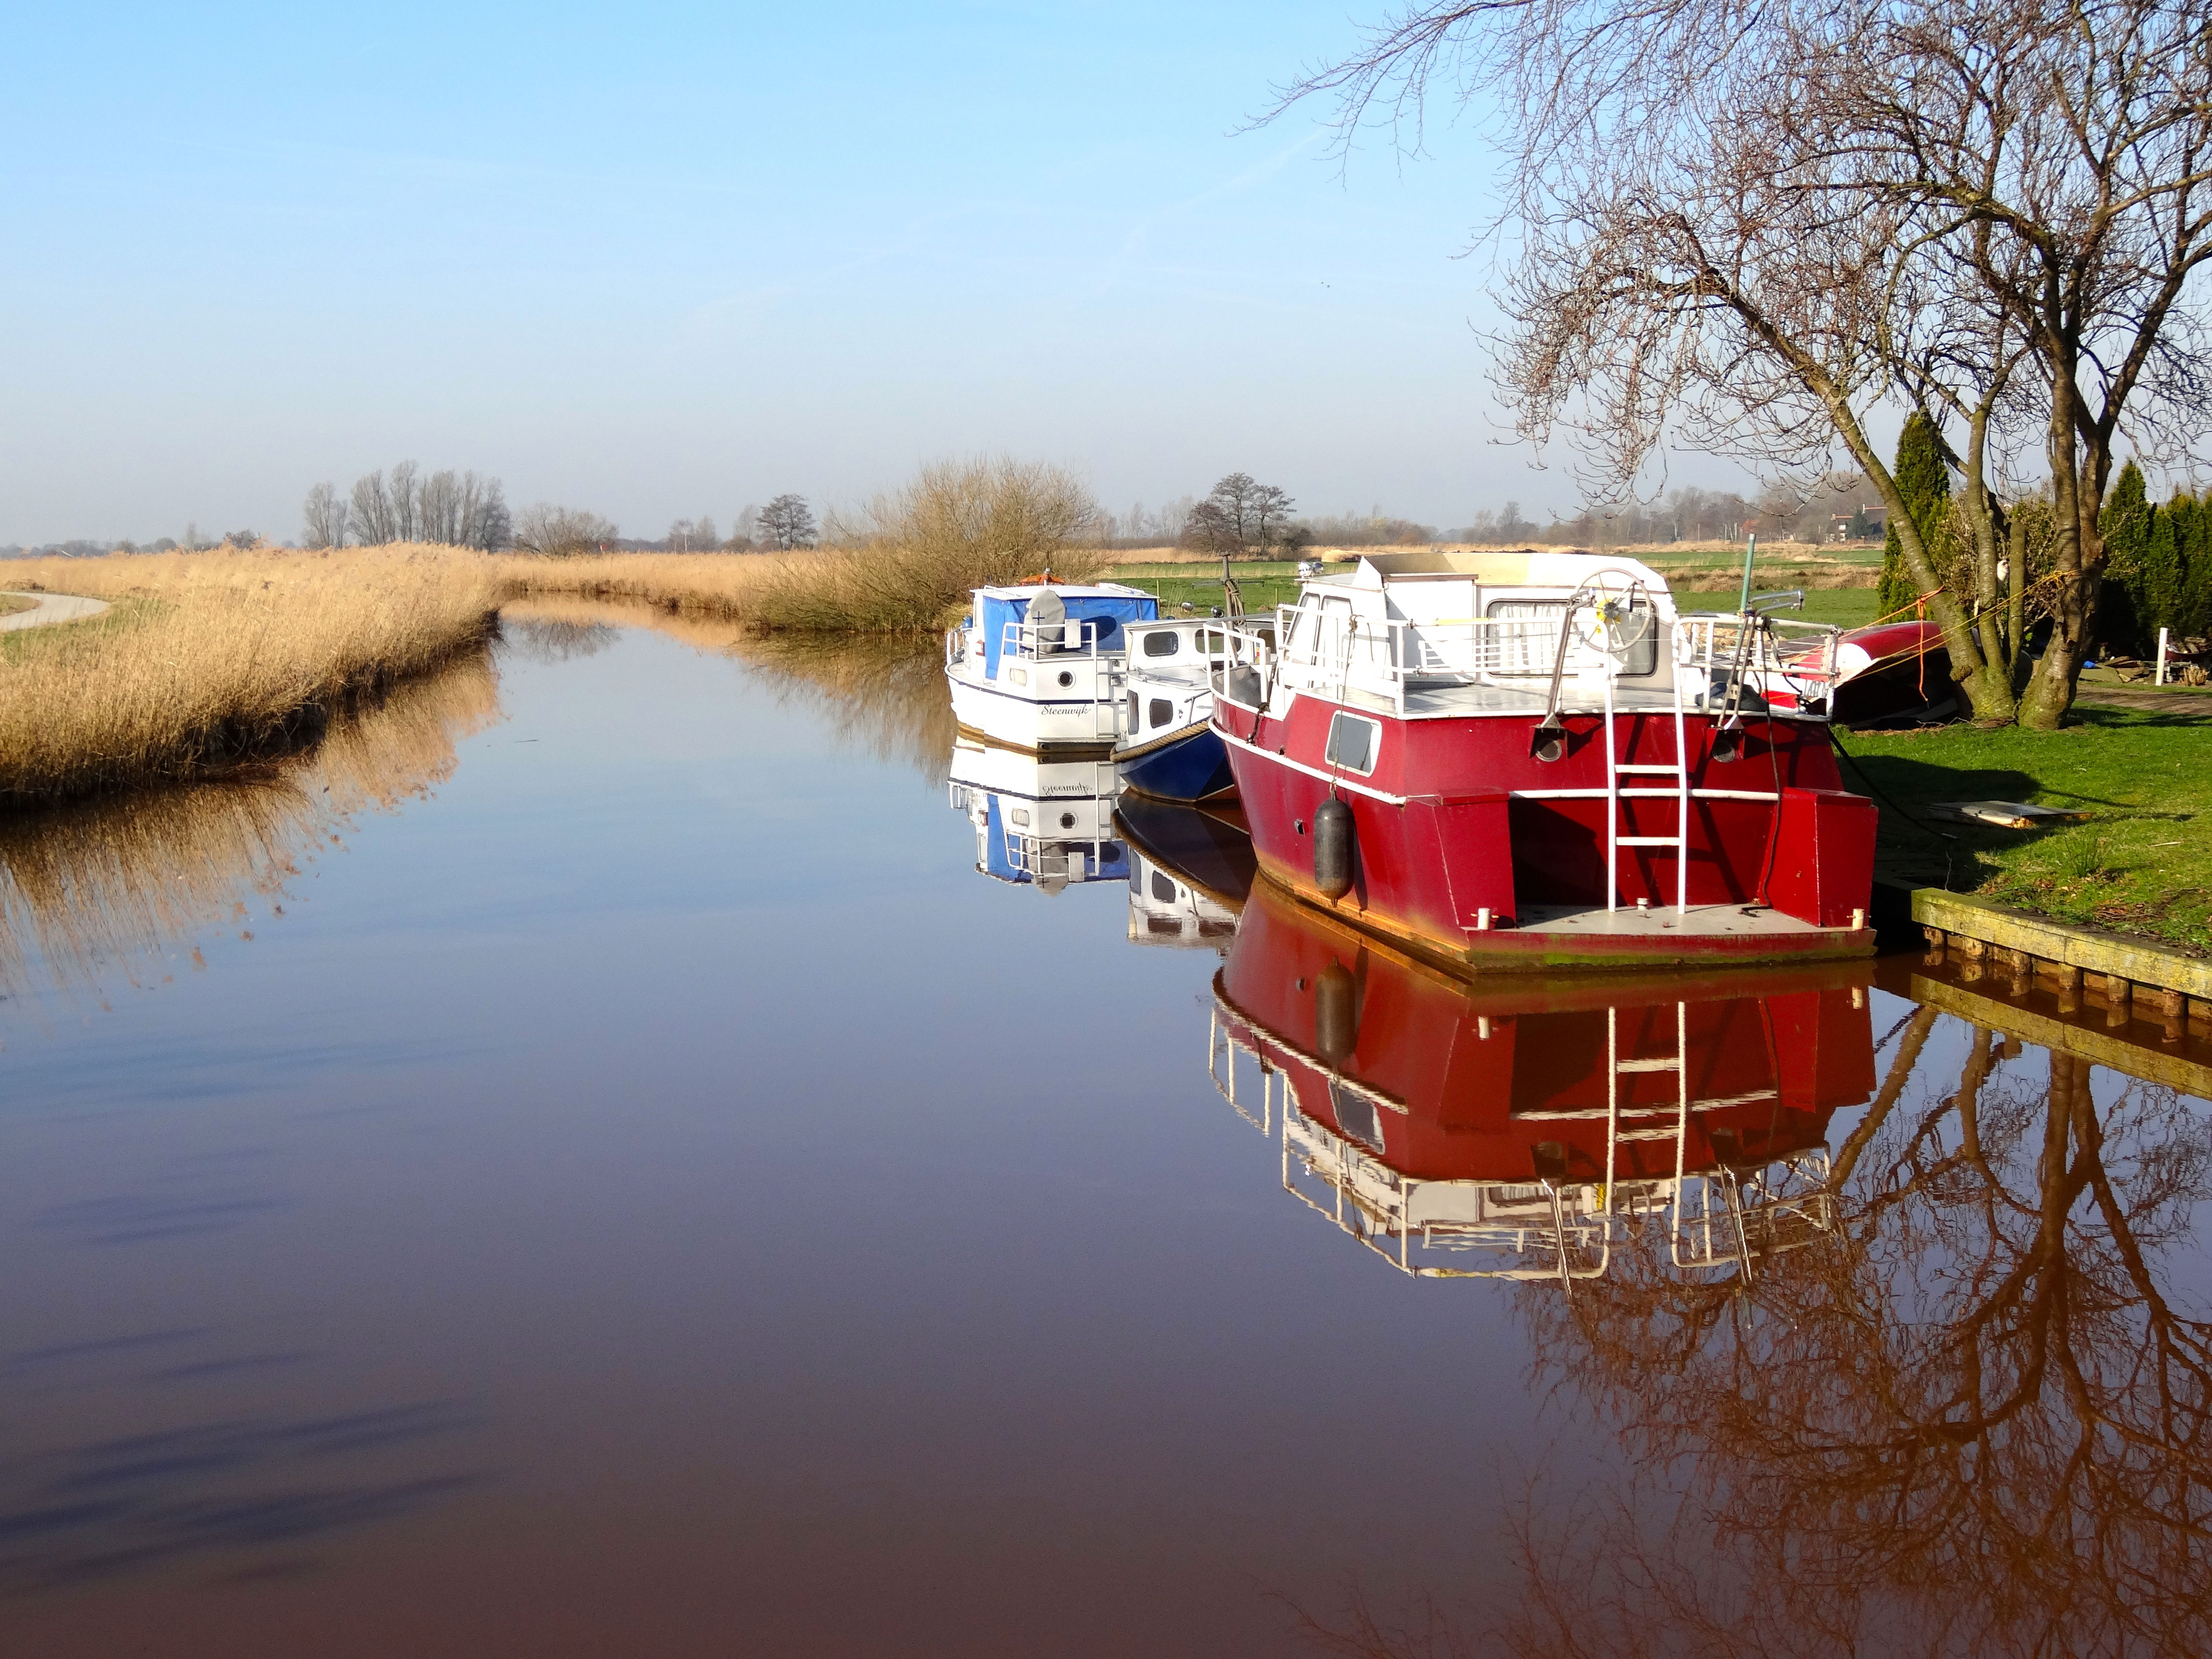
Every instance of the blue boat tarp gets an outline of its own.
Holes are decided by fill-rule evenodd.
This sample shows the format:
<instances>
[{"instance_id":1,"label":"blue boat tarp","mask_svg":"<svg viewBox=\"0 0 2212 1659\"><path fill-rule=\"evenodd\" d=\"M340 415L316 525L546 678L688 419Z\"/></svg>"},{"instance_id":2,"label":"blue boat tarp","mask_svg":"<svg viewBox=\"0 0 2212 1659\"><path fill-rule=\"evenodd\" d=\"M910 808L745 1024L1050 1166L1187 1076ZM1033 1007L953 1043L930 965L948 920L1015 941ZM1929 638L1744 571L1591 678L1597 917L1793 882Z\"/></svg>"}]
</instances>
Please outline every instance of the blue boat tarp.
<instances>
[{"instance_id":1,"label":"blue boat tarp","mask_svg":"<svg viewBox=\"0 0 2212 1659\"><path fill-rule=\"evenodd\" d=\"M1101 651L1119 651L1127 648L1121 628L1125 623L1158 620L1158 601L1151 595L1088 592L1056 589L1069 620L1091 624L1090 630ZM1025 619L1032 594L1021 597L1003 596L986 590L982 597L986 678L999 678L999 662L1009 624Z\"/></svg>"}]
</instances>

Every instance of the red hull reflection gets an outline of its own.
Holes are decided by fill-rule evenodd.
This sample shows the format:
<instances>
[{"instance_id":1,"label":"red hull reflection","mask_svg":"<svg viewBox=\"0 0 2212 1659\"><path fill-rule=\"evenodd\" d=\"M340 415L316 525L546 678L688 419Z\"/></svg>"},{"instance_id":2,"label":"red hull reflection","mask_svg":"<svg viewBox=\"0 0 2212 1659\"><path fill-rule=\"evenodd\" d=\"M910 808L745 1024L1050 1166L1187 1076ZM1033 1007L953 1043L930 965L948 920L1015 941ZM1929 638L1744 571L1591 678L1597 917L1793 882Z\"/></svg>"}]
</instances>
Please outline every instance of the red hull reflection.
<instances>
[{"instance_id":1,"label":"red hull reflection","mask_svg":"<svg viewBox=\"0 0 2212 1659\"><path fill-rule=\"evenodd\" d=\"M1677 1265L1753 1271L1759 1255L1802 1240L1826 1225L1826 1127L1834 1111L1864 1103L1875 1089L1867 967L1839 963L1762 975L1759 995L1742 995L1742 976L1644 975L1471 985L1431 969L1259 884L1243 915L1235 945L1218 978L1214 1078L1232 1104L1282 1142L1285 1184L1413 1273L1572 1278L1601 1271L1614 1232L1632 1218L1659 1217L1674 1229ZM1259 1075L1237 1068L1238 1050L1260 1059ZM1467 1261L1468 1251L1507 1258L1501 1263Z\"/></svg>"}]
</instances>

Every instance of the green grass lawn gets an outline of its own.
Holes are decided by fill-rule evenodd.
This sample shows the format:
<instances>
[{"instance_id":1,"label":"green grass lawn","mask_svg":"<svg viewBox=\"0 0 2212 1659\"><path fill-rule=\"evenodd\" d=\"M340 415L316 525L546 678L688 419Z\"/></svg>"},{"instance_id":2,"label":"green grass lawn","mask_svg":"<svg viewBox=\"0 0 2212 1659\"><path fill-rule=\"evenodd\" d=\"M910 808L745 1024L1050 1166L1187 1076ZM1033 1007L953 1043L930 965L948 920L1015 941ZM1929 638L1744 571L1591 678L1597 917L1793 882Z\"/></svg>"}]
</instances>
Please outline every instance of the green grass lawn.
<instances>
[{"instance_id":1,"label":"green grass lawn","mask_svg":"<svg viewBox=\"0 0 2212 1659\"><path fill-rule=\"evenodd\" d=\"M2212 951L2212 714L2159 713L2083 706L2061 732L1982 731L1965 723L1912 732L1843 734L1843 740L1874 784L1928 826L1918 830L1883 803L1880 869L1885 876L1917 884L1945 885L1950 889L2062 920ZM2087 811L2087 823L2034 831L1928 821L1921 811L1929 802L1998 799ZM1846 787L1865 787L1850 763L1844 763Z\"/></svg>"}]
</instances>

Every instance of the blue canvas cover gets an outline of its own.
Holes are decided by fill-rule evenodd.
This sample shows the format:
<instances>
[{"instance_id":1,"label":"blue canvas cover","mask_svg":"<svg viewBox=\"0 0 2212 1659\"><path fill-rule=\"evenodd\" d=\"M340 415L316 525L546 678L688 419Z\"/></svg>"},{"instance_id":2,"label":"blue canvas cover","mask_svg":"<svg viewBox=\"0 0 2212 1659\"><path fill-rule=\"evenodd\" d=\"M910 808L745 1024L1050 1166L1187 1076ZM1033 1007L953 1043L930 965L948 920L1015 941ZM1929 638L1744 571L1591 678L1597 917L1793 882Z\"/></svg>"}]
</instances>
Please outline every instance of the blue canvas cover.
<instances>
[{"instance_id":1,"label":"blue canvas cover","mask_svg":"<svg viewBox=\"0 0 2212 1659\"><path fill-rule=\"evenodd\" d=\"M1151 596L1079 593L1057 589L1069 619L1091 623L1100 651L1120 651L1126 648L1123 623L1158 620L1157 600ZM987 679L999 678L999 661L1008 624L1025 618L1030 599L1000 597L987 590L983 596L982 616Z\"/></svg>"}]
</instances>

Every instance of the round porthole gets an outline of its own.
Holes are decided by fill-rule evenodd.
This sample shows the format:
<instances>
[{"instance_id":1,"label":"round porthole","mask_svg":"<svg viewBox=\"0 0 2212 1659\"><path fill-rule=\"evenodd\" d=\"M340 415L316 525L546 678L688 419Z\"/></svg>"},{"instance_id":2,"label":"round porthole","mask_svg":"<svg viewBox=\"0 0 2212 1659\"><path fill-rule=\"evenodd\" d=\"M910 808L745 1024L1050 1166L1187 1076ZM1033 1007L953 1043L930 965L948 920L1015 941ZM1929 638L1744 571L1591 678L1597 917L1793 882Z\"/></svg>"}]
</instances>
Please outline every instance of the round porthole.
<instances>
[{"instance_id":1,"label":"round porthole","mask_svg":"<svg viewBox=\"0 0 2212 1659\"><path fill-rule=\"evenodd\" d=\"M1063 688L1072 687L1073 677L1071 672L1062 670L1058 676L1058 684Z\"/></svg>"},{"instance_id":2,"label":"round porthole","mask_svg":"<svg viewBox=\"0 0 2212 1659\"><path fill-rule=\"evenodd\" d=\"M1076 823L1076 817L1073 812L1064 811L1060 816L1060 826L1064 830L1072 830Z\"/></svg>"}]
</instances>

